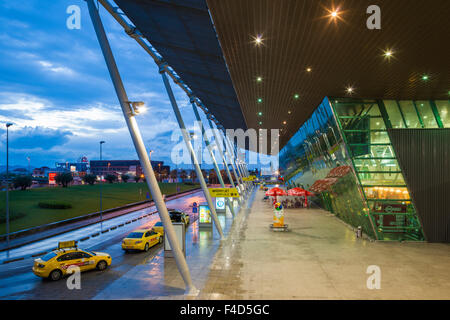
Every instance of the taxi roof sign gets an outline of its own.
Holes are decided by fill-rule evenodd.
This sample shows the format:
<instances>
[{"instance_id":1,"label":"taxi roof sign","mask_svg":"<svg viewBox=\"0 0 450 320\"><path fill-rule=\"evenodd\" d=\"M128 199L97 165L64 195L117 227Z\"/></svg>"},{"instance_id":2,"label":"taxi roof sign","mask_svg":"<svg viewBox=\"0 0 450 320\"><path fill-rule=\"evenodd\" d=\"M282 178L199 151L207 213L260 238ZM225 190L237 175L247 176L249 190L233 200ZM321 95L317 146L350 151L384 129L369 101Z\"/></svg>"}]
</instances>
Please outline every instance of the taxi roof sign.
<instances>
[{"instance_id":1,"label":"taxi roof sign","mask_svg":"<svg viewBox=\"0 0 450 320\"><path fill-rule=\"evenodd\" d=\"M78 242L74 240L72 241L64 241L58 242L58 249L72 248L77 247L76 243Z\"/></svg>"}]
</instances>

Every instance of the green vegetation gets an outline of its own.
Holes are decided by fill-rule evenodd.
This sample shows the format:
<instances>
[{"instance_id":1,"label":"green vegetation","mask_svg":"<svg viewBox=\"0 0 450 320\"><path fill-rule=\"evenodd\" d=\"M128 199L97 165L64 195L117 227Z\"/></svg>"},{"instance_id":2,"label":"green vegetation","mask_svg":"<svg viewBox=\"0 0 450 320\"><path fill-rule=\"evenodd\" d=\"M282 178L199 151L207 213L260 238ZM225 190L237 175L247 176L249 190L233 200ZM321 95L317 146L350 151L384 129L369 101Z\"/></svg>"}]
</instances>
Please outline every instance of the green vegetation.
<instances>
[{"instance_id":1,"label":"green vegetation","mask_svg":"<svg viewBox=\"0 0 450 320\"><path fill-rule=\"evenodd\" d=\"M50 187L30 189L22 191L18 190L10 191L10 230L12 232L62 220L80 216L99 211L99 196L100 184L84 185L68 186L67 188L57 187ZM147 184L142 183L116 183L112 184L106 183L103 184L102 199L104 210L121 206L128 204L145 200L148 189ZM5 221L5 191L0 192L0 234L4 234L6 230ZM66 209L55 209L43 208L39 206L39 202L56 203L64 203L69 204L73 207ZM167 196L176 193L176 186L172 183L159 183L160 187L163 194ZM193 189L199 187L190 185L178 184L180 192Z\"/></svg>"},{"instance_id":2,"label":"green vegetation","mask_svg":"<svg viewBox=\"0 0 450 320\"><path fill-rule=\"evenodd\" d=\"M63 185L61 186L65 188L73 181L73 177L71 173L69 172L63 172L65 173L60 173L56 175L55 180L58 185Z\"/></svg>"},{"instance_id":3,"label":"green vegetation","mask_svg":"<svg viewBox=\"0 0 450 320\"><path fill-rule=\"evenodd\" d=\"M57 209L68 209L72 208L72 205L70 203L60 202L50 201L52 202L46 201L42 201L38 203L38 205L40 208Z\"/></svg>"},{"instance_id":4,"label":"green vegetation","mask_svg":"<svg viewBox=\"0 0 450 320\"><path fill-rule=\"evenodd\" d=\"M32 176L22 175L20 176L16 176L13 181L13 184L14 188L20 188L21 190L25 190L30 187L31 187L32 183Z\"/></svg>"}]
</instances>

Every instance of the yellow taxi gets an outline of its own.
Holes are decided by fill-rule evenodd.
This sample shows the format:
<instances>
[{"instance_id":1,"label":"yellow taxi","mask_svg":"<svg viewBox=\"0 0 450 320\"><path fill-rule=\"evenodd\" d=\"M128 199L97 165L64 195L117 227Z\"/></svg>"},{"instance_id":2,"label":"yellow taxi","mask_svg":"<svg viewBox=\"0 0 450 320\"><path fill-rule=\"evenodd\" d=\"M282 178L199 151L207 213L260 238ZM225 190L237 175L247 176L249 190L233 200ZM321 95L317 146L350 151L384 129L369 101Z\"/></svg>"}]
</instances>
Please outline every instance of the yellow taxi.
<instances>
[{"instance_id":1,"label":"yellow taxi","mask_svg":"<svg viewBox=\"0 0 450 320\"><path fill-rule=\"evenodd\" d=\"M167 210L169 211L170 218L172 222L183 222L185 225L186 226L190 223L190 219L189 215L182 211L177 209L171 209Z\"/></svg>"},{"instance_id":2,"label":"yellow taxi","mask_svg":"<svg viewBox=\"0 0 450 320\"><path fill-rule=\"evenodd\" d=\"M164 229L163 225L161 221L159 221L153 226L153 230L156 232L157 232L163 236L164 236Z\"/></svg>"},{"instance_id":3,"label":"yellow taxi","mask_svg":"<svg viewBox=\"0 0 450 320\"><path fill-rule=\"evenodd\" d=\"M81 272L93 269L96 269L102 271L111 265L112 260L110 254L99 252L93 252L79 249L76 245L76 241L67 241L58 243L58 248L35 260L32 270L35 275L44 278L48 278L54 281L57 281L67 274L69 267L74 266L78 267Z\"/></svg>"},{"instance_id":4,"label":"yellow taxi","mask_svg":"<svg viewBox=\"0 0 450 320\"><path fill-rule=\"evenodd\" d=\"M147 229L139 229L134 231L128 235L123 239L122 244L122 249L127 252L130 250L135 250L148 251L150 247L151 247L157 244L162 243L163 239L162 235L151 228Z\"/></svg>"}]
</instances>

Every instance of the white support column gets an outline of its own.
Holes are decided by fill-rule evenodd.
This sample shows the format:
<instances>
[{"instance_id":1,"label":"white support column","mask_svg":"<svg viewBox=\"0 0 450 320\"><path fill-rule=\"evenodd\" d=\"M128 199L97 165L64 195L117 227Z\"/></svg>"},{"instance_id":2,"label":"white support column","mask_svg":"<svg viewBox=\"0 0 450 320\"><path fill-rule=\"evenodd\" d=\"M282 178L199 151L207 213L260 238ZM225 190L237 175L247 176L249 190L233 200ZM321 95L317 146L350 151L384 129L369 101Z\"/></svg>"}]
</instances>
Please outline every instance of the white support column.
<instances>
[{"instance_id":1,"label":"white support column","mask_svg":"<svg viewBox=\"0 0 450 320\"><path fill-rule=\"evenodd\" d=\"M223 139L224 147L226 148L226 152L228 156L233 167L236 166L236 169L238 173L238 177L240 178L240 183L246 190L246 186L243 180L243 175L238 164L239 159L236 156L233 149L232 150L231 144L227 137L225 133L223 133L219 130L219 134L221 135L223 134L222 139Z\"/></svg>"},{"instance_id":2,"label":"white support column","mask_svg":"<svg viewBox=\"0 0 450 320\"><path fill-rule=\"evenodd\" d=\"M233 179L232 179L224 153L224 152L220 147L219 139L216 133L216 131L214 127L213 126L211 119L208 117L207 117L210 128L213 133L215 141L215 145L216 145L219 152L221 156L225 167L229 175L230 180L233 188L237 187L236 186ZM238 176L236 173L234 166L232 166L233 172L235 177L238 184L240 183L239 180Z\"/></svg>"},{"instance_id":3,"label":"white support column","mask_svg":"<svg viewBox=\"0 0 450 320\"><path fill-rule=\"evenodd\" d=\"M160 216L164 229L166 235L173 251L175 260L179 271L186 285L186 293L190 295L195 295L199 293L192 281L189 269L179 243L164 201L146 150L135 118L133 113L113 55L102 23L97 8L92 0L86 0L93 25L112 81L121 106L126 123L146 178L147 183Z\"/></svg>"},{"instance_id":4,"label":"white support column","mask_svg":"<svg viewBox=\"0 0 450 320\"><path fill-rule=\"evenodd\" d=\"M222 188L226 188L218 165L215 158L213 150L208 138L202 122L199 114L194 100L190 97L190 101L197 121L199 123L203 138L205 142L205 144L208 150L213 162L213 165ZM234 208L229 198L227 196L226 201L226 202L233 216L235 216L235 213ZM230 181L231 181L231 177L229 176Z\"/></svg>"},{"instance_id":5,"label":"white support column","mask_svg":"<svg viewBox=\"0 0 450 320\"><path fill-rule=\"evenodd\" d=\"M165 67L162 63L159 67L160 67L160 72L173 109L182 134L183 138L188 149L198 177L199 177L200 184L203 191L209 207L215 226L220 236L221 241L225 239L220 222L217 216L214 204L211 197L205 181L194 150L191 143L191 139L188 135L187 131L175 98L168 79L165 72Z\"/></svg>"}]
</instances>

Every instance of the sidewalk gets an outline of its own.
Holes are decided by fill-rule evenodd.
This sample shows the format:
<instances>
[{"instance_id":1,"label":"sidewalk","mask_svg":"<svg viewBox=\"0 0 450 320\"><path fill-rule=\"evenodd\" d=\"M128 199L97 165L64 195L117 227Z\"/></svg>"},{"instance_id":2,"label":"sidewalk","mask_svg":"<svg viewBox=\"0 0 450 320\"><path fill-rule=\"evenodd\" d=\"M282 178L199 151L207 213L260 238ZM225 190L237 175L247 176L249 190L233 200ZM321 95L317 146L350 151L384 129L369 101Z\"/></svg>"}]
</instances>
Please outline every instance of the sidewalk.
<instances>
[{"instance_id":1,"label":"sidewalk","mask_svg":"<svg viewBox=\"0 0 450 320\"><path fill-rule=\"evenodd\" d=\"M272 210L269 203L262 201L263 191L257 191L256 197L250 210L242 212L217 252L209 268L209 276L197 299L400 299L450 299L450 244L382 242L373 242L356 238L354 232L331 214L321 209L285 209L285 221L289 226L290 232L271 232L268 225L272 222ZM371 290L367 288L367 268L372 265L379 266L381 271L381 290Z\"/></svg>"},{"instance_id":2,"label":"sidewalk","mask_svg":"<svg viewBox=\"0 0 450 320\"><path fill-rule=\"evenodd\" d=\"M10 240L10 249L18 248L27 244L31 243L71 231L93 224L97 223L101 220L98 215L93 217L81 220L61 226L13 239ZM151 201L146 203L134 206L103 213L103 221L104 221L136 211L153 206L155 204ZM166 197L166 201L175 199L198 191L200 189L194 189L186 192ZM0 243L0 252L7 250L7 244L5 240Z\"/></svg>"}]
</instances>

